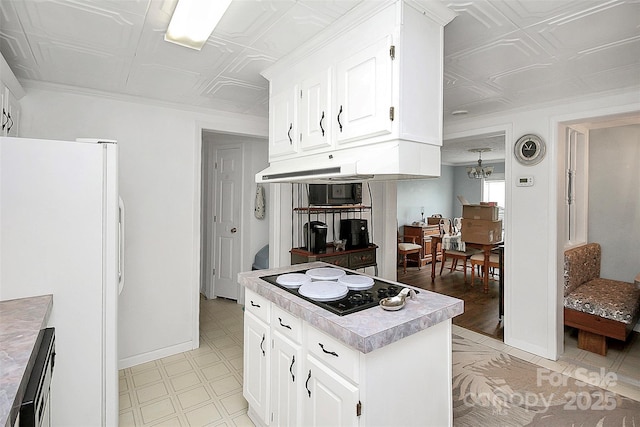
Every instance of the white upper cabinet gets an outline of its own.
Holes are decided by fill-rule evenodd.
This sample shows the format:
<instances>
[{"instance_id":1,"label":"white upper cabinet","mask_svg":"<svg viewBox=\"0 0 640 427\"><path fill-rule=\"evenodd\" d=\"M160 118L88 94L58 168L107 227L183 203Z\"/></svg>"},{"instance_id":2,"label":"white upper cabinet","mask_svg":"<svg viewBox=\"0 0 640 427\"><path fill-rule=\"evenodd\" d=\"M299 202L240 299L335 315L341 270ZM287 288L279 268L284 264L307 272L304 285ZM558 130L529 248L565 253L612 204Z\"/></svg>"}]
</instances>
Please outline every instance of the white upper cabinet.
<instances>
[{"instance_id":1,"label":"white upper cabinet","mask_svg":"<svg viewBox=\"0 0 640 427\"><path fill-rule=\"evenodd\" d=\"M299 115L300 123L300 150L302 151L325 147L330 147L332 144L332 122L333 116L330 103L331 95L333 72L333 68L326 68L302 81L301 86Z\"/></svg>"},{"instance_id":2,"label":"white upper cabinet","mask_svg":"<svg viewBox=\"0 0 640 427\"><path fill-rule=\"evenodd\" d=\"M456 14L435 2L420 2L400 0L389 0L381 2L362 2L316 37L282 59L262 73L271 83L269 161L291 160L301 156L322 154L327 157L340 150L395 141L405 141L441 147L442 133L443 28Z\"/></svg>"},{"instance_id":3,"label":"white upper cabinet","mask_svg":"<svg viewBox=\"0 0 640 427\"><path fill-rule=\"evenodd\" d=\"M298 110L298 87L294 86L285 89L270 97L269 130L269 157L276 157L296 153L298 150L298 125L297 120Z\"/></svg>"},{"instance_id":4,"label":"white upper cabinet","mask_svg":"<svg viewBox=\"0 0 640 427\"><path fill-rule=\"evenodd\" d=\"M18 128L20 113L20 105L18 100L9 89L0 84L0 90L1 94L0 98L1 116L1 128L0 136L18 136Z\"/></svg>"},{"instance_id":5,"label":"white upper cabinet","mask_svg":"<svg viewBox=\"0 0 640 427\"><path fill-rule=\"evenodd\" d=\"M340 144L373 136L388 134L392 132L392 119L389 112L393 106L391 97L392 85L392 59L391 54L393 50L391 36L386 36L359 51L354 55L338 63L336 76L337 90L336 98L337 118L336 141Z\"/></svg>"}]
</instances>

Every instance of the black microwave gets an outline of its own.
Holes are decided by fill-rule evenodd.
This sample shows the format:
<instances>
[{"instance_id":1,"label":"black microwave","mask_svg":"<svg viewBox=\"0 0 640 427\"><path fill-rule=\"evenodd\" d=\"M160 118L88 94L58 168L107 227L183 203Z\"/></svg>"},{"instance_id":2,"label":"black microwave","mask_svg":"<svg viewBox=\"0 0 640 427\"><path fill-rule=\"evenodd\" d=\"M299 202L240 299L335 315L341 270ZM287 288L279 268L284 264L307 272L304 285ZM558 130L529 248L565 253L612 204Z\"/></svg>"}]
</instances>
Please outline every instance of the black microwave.
<instances>
[{"instance_id":1,"label":"black microwave","mask_svg":"<svg viewBox=\"0 0 640 427\"><path fill-rule=\"evenodd\" d=\"M362 204L362 183L344 183L342 184L309 184L309 205L324 206L330 206L354 204Z\"/></svg>"}]
</instances>

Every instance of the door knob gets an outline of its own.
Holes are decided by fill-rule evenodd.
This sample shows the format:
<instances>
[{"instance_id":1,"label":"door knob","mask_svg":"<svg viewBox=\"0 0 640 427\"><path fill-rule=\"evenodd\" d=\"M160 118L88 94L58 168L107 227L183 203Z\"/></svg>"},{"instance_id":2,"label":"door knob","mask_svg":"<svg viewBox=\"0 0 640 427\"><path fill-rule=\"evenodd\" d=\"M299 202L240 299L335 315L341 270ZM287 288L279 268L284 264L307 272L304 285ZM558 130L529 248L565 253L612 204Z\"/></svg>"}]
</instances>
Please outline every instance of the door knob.
<instances>
[{"instance_id":1,"label":"door knob","mask_svg":"<svg viewBox=\"0 0 640 427\"><path fill-rule=\"evenodd\" d=\"M232 232L230 233L235 233L237 232L237 228L235 227L230 230Z\"/></svg>"}]
</instances>

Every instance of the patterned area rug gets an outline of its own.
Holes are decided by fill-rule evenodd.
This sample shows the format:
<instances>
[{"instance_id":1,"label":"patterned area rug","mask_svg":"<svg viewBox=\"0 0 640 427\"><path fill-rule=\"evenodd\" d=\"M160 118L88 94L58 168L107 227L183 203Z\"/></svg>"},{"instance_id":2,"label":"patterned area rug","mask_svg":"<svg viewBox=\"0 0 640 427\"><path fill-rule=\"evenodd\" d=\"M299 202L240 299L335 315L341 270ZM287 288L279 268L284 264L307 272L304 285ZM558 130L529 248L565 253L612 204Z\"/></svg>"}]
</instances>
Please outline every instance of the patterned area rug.
<instances>
[{"instance_id":1,"label":"patterned area rug","mask_svg":"<svg viewBox=\"0 0 640 427\"><path fill-rule=\"evenodd\" d=\"M584 382L533 364L453 334L453 404L454 426L640 426L640 403L590 384L610 384L617 380L616 375L602 370L597 375L593 373L586 377Z\"/></svg>"}]
</instances>

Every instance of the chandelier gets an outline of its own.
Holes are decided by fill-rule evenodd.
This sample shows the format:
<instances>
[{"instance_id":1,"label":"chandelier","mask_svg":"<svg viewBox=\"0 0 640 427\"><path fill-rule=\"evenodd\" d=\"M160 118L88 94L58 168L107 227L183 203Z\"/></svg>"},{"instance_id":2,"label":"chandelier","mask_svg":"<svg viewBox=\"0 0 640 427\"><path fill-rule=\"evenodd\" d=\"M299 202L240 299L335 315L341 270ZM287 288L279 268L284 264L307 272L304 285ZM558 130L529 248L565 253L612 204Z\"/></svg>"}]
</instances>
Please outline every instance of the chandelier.
<instances>
[{"instance_id":1,"label":"chandelier","mask_svg":"<svg viewBox=\"0 0 640 427\"><path fill-rule=\"evenodd\" d=\"M493 166L483 167L481 158L482 152L486 152L491 151L491 148L474 148L467 151L473 152L477 152L479 156L478 165L474 167L467 167L467 174L470 179L484 179L489 177L493 172Z\"/></svg>"}]
</instances>

